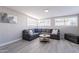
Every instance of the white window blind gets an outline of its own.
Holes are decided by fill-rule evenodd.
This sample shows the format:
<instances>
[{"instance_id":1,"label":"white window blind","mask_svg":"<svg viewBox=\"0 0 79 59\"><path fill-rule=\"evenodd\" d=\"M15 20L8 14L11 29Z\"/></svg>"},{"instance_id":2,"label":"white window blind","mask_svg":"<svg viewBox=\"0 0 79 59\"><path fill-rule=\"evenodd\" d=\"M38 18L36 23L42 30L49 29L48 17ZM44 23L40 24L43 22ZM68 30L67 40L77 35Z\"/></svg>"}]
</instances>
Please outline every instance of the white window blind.
<instances>
[{"instance_id":1,"label":"white window blind","mask_svg":"<svg viewBox=\"0 0 79 59\"><path fill-rule=\"evenodd\" d=\"M32 26L37 26L37 20L29 17L27 19L27 26L31 27Z\"/></svg>"},{"instance_id":2,"label":"white window blind","mask_svg":"<svg viewBox=\"0 0 79 59\"><path fill-rule=\"evenodd\" d=\"M44 19L40 20L33 19L29 17L27 19L27 26L30 27L35 27L35 26L39 27L43 27L44 25L44 27L51 26L51 20L50 19L46 19L42 20Z\"/></svg>"},{"instance_id":3,"label":"white window blind","mask_svg":"<svg viewBox=\"0 0 79 59\"><path fill-rule=\"evenodd\" d=\"M51 26L51 19L41 19L43 20L38 20L38 27L41 26L39 27L45 26L43 27Z\"/></svg>"},{"instance_id":4,"label":"white window blind","mask_svg":"<svg viewBox=\"0 0 79 59\"><path fill-rule=\"evenodd\" d=\"M55 18L55 26L78 26L77 20L78 22L78 17L76 16L69 16L71 17L67 17Z\"/></svg>"}]
</instances>

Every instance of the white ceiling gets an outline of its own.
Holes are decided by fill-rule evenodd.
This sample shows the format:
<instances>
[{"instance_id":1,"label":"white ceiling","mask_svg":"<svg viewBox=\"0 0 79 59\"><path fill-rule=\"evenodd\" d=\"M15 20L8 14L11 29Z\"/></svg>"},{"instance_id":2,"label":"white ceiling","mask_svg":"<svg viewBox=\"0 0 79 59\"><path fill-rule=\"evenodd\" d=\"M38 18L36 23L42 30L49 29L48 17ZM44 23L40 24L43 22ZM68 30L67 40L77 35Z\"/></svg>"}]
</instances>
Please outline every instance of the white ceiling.
<instances>
[{"instance_id":1,"label":"white ceiling","mask_svg":"<svg viewBox=\"0 0 79 59\"><path fill-rule=\"evenodd\" d=\"M66 15L77 14L79 13L79 6L7 6L7 7L15 10L26 14L35 18L40 19L53 17ZM45 13L44 10L47 9L50 11L47 13Z\"/></svg>"}]
</instances>

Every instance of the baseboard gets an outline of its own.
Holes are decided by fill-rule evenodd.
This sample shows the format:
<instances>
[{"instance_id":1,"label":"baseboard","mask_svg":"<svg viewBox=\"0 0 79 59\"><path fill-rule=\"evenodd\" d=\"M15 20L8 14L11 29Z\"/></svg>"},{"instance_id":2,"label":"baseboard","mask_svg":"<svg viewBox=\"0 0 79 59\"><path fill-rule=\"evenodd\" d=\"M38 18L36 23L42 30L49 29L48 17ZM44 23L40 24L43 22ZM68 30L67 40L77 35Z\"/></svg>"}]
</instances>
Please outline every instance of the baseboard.
<instances>
[{"instance_id":1,"label":"baseboard","mask_svg":"<svg viewBox=\"0 0 79 59\"><path fill-rule=\"evenodd\" d=\"M0 44L0 47L13 43L18 41L22 39L16 39L18 40L14 40L6 43Z\"/></svg>"}]
</instances>

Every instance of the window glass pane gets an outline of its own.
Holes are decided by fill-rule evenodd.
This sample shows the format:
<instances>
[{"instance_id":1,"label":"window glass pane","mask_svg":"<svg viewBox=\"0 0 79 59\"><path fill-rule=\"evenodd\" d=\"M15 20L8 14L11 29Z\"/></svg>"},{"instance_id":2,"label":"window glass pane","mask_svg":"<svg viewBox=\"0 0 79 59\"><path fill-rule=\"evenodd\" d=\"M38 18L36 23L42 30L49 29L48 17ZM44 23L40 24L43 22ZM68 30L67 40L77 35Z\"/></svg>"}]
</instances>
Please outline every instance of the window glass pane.
<instances>
[{"instance_id":1,"label":"window glass pane","mask_svg":"<svg viewBox=\"0 0 79 59\"><path fill-rule=\"evenodd\" d=\"M38 21L38 26L51 26L51 20L49 19L45 19L43 20L44 19Z\"/></svg>"},{"instance_id":2,"label":"window glass pane","mask_svg":"<svg viewBox=\"0 0 79 59\"><path fill-rule=\"evenodd\" d=\"M58 19L59 18L55 19L55 26L63 26L64 24L64 18L60 18Z\"/></svg>"},{"instance_id":3,"label":"window glass pane","mask_svg":"<svg viewBox=\"0 0 79 59\"><path fill-rule=\"evenodd\" d=\"M77 26L77 16L75 16L71 17L65 18L65 25L70 26Z\"/></svg>"},{"instance_id":4,"label":"window glass pane","mask_svg":"<svg viewBox=\"0 0 79 59\"><path fill-rule=\"evenodd\" d=\"M51 26L51 20L49 19L45 19L43 20L44 19L40 20L33 19L28 17L27 20L27 26L31 27L34 26L34 27L36 26L40 27L39 26L41 27L42 26Z\"/></svg>"},{"instance_id":5,"label":"window glass pane","mask_svg":"<svg viewBox=\"0 0 79 59\"><path fill-rule=\"evenodd\" d=\"M72 23L71 18L68 17L68 19L66 16L65 21L65 26L71 26L71 24L72 26L71 21Z\"/></svg>"},{"instance_id":6,"label":"window glass pane","mask_svg":"<svg viewBox=\"0 0 79 59\"><path fill-rule=\"evenodd\" d=\"M78 17L76 16L69 16L71 17L67 17L57 18L55 20L55 26L78 26L77 20L78 22Z\"/></svg>"},{"instance_id":7,"label":"window glass pane","mask_svg":"<svg viewBox=\"0 0 79 59\"><path fill-rule=\"evenodd\" d=\"M27 19L27 26L37 26L37 20L36 19L28 18Z\"/></svg>"}]
</instances>

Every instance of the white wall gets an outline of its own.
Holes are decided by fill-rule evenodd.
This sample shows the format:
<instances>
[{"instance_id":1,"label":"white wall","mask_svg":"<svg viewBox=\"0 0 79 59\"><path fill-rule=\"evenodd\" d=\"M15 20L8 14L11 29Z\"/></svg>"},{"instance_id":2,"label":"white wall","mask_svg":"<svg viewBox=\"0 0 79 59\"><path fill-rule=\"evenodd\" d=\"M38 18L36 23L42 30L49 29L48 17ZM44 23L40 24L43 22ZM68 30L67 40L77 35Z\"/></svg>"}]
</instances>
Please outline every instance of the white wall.
<instances>
[{"instance_id":1,"label":"white wall","mask_svg":"<svg viewBox=\"0 0 79 59\"><path fill-rule=\"evenodd\" d=\"M26 22L27 16L23 14L13 10L9 9L5 7L0 7L0 12L5 12L12 15L17 16L17 19L18 23L16 24L4 23L0 23L0 45L11 41L16 40L20 38L22 34L21 35L22 30L28 28L26 26Z\"/></svg>"}]
</instances>

